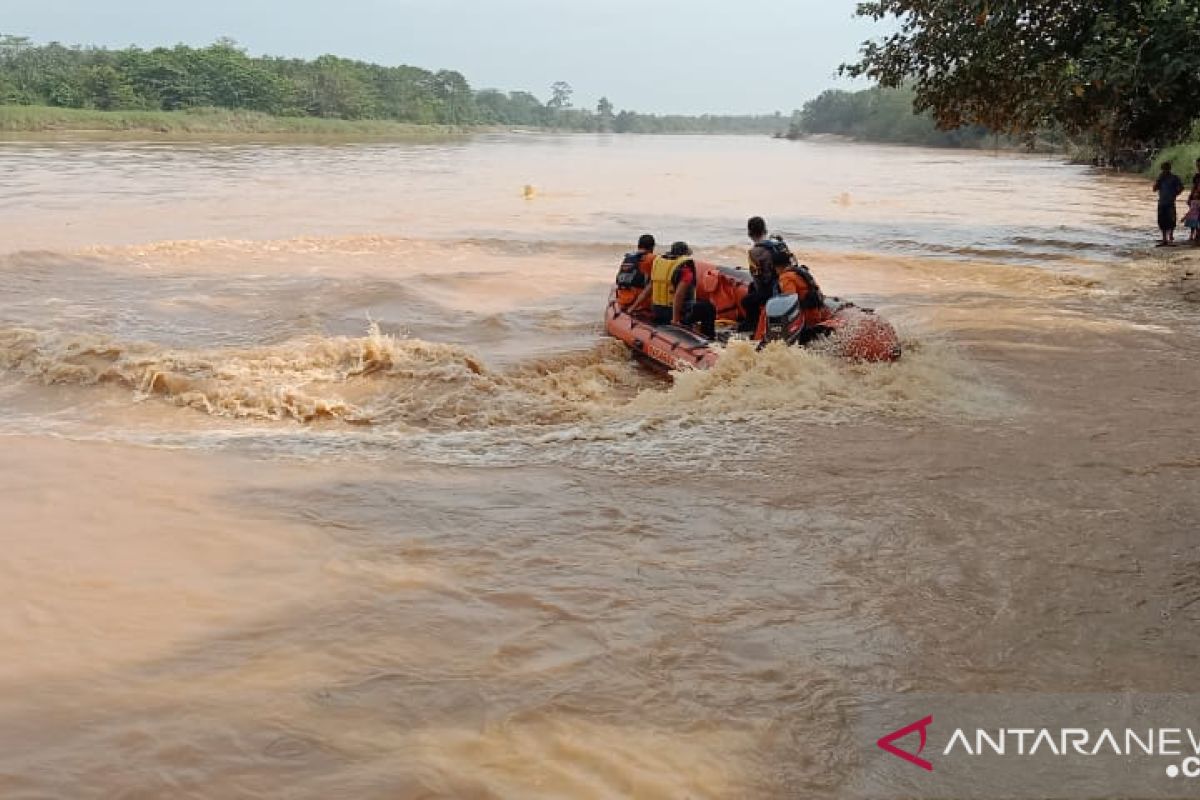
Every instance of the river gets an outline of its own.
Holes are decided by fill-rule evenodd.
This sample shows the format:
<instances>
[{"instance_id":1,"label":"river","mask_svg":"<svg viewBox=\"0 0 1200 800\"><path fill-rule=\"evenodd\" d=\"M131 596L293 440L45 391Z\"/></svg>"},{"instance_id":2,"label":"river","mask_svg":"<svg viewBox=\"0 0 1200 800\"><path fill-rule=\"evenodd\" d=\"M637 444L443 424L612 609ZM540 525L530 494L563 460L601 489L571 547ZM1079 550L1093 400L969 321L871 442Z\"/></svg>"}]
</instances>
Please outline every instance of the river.
<instances>
[{"instance_id":1,"label":"river","mask_svg":"<svg viewBox=\"0 0 1200 800\"><path fill-rule=\"evenodd\" d=\"M867 697L890 692L1188 691L1200 644L1200 460L1197 308L1176 289L1186 257L1153 255L1153 198L1145 182L1033 156L746 138L507 134L423 144L20 140L0 141L0 670L0 795L7 798L798 798L842 796L861 757L851 724ZM620 256L645 231L723 263L745 260L744 219L758 213L788 239L829 292L874 307L898 327L907 352L897 365L850 365L802 351L731 349L715 370L663 380L602 335L601 311Z\"/></svg>"}]
</instances>

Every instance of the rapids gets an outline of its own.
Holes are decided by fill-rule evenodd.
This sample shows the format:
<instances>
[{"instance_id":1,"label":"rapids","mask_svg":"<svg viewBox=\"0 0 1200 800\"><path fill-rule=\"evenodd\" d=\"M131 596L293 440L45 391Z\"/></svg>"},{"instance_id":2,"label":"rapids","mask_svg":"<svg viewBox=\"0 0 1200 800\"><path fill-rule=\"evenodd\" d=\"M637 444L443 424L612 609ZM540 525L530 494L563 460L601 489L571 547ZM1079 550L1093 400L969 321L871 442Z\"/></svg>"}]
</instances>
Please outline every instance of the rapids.
<instances>
[{"instance_id":1,"label":"rapids","mask_svg":"<svg viewBox=\"0 0 1200 800\"><path fill-rule=\"evenodd\" d=\"M1153 214L1145 182L1031 156L725 137L554 136L510 134L419 145L0 140L0 597L0 796L6 798L778 798L843 796L863 758L852 725L868 697L886 692L1187 691L1200 646L1199 441L1194 432L1200 312L1180 285L1194 265L1187 253L1152 254ZM744 259L743 220L759 213L801 253L828 292L878 308L903 335L906 355L898 364L850 365L814 352L733 345L714 370L660 378L601 335L600 314L621 253L645 230L725 264Z\"/></svg>"}]
</instances>

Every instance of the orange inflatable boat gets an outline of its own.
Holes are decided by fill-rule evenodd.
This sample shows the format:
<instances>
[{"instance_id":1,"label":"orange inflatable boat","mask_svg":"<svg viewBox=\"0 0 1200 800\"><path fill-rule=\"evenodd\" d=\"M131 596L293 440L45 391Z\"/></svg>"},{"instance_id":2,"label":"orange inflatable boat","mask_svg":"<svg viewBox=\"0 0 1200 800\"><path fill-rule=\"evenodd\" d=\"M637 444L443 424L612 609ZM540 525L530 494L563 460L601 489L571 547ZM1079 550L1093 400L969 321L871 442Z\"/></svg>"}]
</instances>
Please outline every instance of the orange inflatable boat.
<instances>
[{"instance_id":1,"label":"orange inflatable boat","mask_svg":"<svg viewBox=\"0 0 1200 800\"><path fill-rule=\"evenodd\" d=\"M669 370L691 367L704 369L714 366L722 348L711 346L738 336L750 338L747 334L734 333L742 315L741 301L751 287L751 277L748 271L696 261L698 299L709 300L717 310L718 334L715 342L688 329L671 325L657 325L640 315L630 315L618 304L615 293L610 297L605 316L606 329L609 334L627 344L636 355ZM828 297L825 306L815 314L801 310L796 295L773 297L762 311L765 322L753 339L764 344L778 340L794 345L805 346L820 342L822 351L853 361L886 362L899 360L902 346L892 325L871 310Z\"/></svg>"}]
</instances>

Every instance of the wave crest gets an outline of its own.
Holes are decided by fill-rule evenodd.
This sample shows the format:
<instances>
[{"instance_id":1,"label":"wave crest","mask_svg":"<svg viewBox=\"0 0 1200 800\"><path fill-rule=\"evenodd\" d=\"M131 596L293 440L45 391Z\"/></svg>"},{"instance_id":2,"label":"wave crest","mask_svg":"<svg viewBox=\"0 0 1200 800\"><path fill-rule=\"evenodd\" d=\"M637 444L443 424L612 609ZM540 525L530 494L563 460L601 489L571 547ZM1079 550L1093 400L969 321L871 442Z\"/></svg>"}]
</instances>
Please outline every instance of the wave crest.
<instances>
[{"instance_id":1,"label":"wave crest","mask_svg":"<svg viewBox=\"0 0 1200 800\"><path fill-rule=\"evenodd\" d=\"M785 418L799 414L912 416L954 414L993 416L1008 411L1008 400L981 382L968 363L947 347L907 342L905 359L895 365L850 364L817 352L774 345L757 352L751 343L731 343L713 370L677 372L669 384L639 368L622 345L609 339L588 350L549 357L505 369L494 369L466 347L386 335L373 326L364 337L306 337L277 345L238 349L171 349L147 343L123 343L101 336L67 335L23 329L0 330L0 368L42 383L87 386L107 384L129 388L136 400L155 398L222 417L311 422L328 419L408 430L482 429L595 423L602 425L671 418L735 419L764 414Z\"/></svg>"}]
</instances>

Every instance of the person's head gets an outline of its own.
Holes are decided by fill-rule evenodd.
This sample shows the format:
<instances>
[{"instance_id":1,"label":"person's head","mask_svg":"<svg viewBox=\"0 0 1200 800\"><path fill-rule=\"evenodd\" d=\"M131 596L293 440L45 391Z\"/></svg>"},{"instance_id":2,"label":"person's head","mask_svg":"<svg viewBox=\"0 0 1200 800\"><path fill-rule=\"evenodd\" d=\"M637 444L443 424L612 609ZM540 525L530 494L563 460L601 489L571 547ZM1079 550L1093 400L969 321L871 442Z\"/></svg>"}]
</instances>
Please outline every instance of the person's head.
<instances>
[{"instance_id":1,"label":"person's head","mask_svg":"<svg viewBox=\"0 0 1200 800\"><path fill-rule=\"evenodd\" d=\"M1164 174L1172 172L1172 162L1166 160L1161 166L1161 170Z\"/></svg>"},{"instance_id":2,"label":"person's head","mask_svg":"<svg viewBox=\"0 0 1200 800\"><path fill-rule=\"evenodd\" d=\"M688 243L682 241L677 241L672 244L668 256L671 258L676 258L693 255Z\"/></svg>"},{"instance_id":3,"label":"person's head","mask_svg":"<svg viewBox=\"0 0 1200 800\"><path fill-rule=\"evenodd\" d=\"M649 253L654 251L656 244L655 236L648 234L644 234L639 237L637 245L638 250Z\"/></svg>"},{"instance_id":4,"label":"person's head","mask_svg":"<svg viewBox=\"0 0 1200 800\"><path fill-rule=\"evenodd\" d=\"M773 266L780 270L784 270L792 265L794 257L791 252L779 237L774 237L776 246L770 248Z\"/></svg>"},{"instance_id":5,"label":"person's head","mask_svg":"<svg viewBox=\"0 0 1200 800\"><path fill-rule=\"evenodd\" d=\"M749 219L747 223L747 231L749 238L756 241L766 236L767 232L767 227L765 221L762 217L756 216Z\"/></svg>"}]
</instances>

